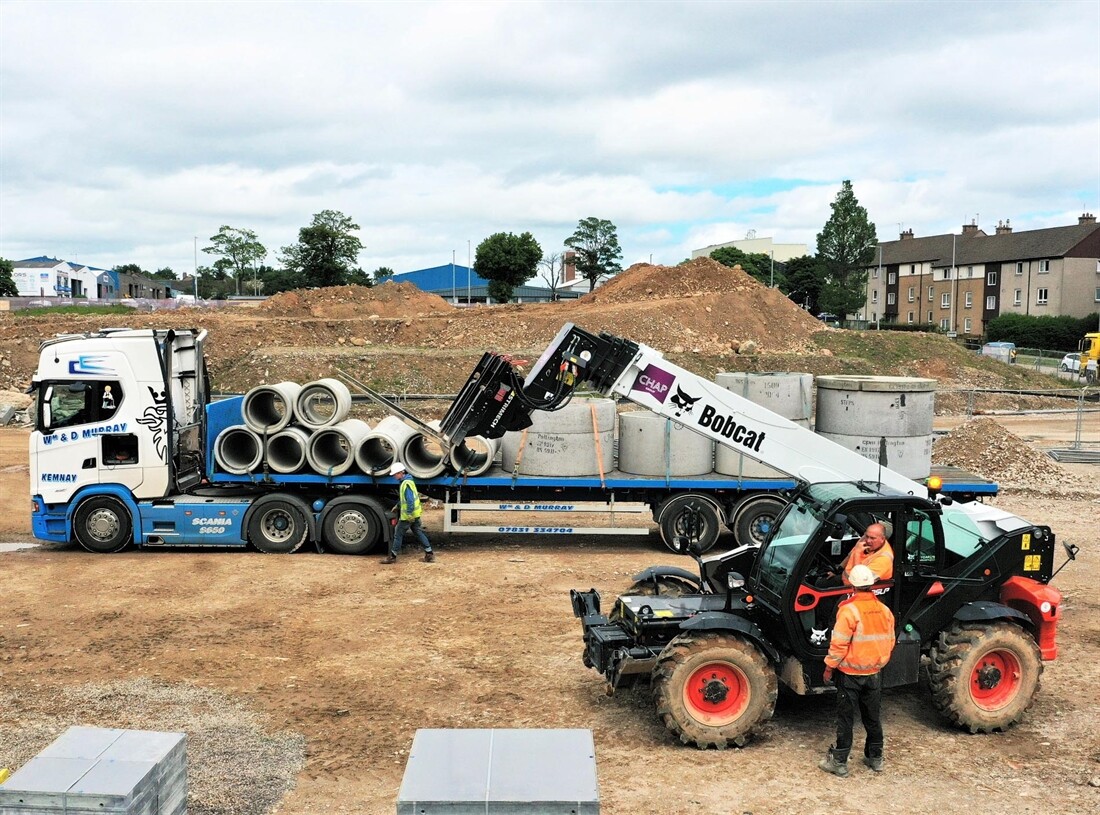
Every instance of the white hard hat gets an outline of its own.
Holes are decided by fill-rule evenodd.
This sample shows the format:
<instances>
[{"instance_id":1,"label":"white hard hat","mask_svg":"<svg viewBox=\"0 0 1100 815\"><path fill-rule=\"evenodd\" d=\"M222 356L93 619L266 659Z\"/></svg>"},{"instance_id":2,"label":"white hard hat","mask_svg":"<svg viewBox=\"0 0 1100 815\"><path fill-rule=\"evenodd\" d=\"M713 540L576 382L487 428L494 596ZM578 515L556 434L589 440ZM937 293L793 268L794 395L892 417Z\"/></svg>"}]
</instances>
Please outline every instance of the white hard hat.
<instances>
[{"instance_id":1,"label":"white hard hat","mask_svg":"<svg viewBox=\"0 0 1100 815\"><path fill-rule=\"evenodd\" d=\"M391 465L388 473L392 476L405 471L404 465L398 461L394 461Z\"/></svg>"},{"instance_id":2,"label":"white hard hat","mask_svg":"<svg viewBox=\"0 0 1100 815\"><path fill-rule=\"evenodd\" d=\"M849 581L853 587L860 588L864 588L869 587L875 583L876 577L873 571L865 565L860 564L853 567L849 575Z\"/></svg>"}]
</instances>

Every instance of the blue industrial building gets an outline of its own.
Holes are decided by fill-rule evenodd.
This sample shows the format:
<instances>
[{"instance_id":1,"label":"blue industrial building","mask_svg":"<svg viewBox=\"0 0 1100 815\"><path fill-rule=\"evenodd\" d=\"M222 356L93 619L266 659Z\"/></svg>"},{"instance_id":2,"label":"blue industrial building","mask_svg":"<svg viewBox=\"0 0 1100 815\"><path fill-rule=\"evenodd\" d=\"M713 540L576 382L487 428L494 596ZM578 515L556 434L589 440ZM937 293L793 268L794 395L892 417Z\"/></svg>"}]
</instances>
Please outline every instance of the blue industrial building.
<instances>
[{"instance_id":1,"label":"blue industrial building","mask_svg":"<svg viewBox=\"0 0 1100 815\"><path fill-rule=\"evenodd\" d=\"M468 266L457 264L447 264L395 275L392 280L397 283L412 283L423 291L435 294L456 305L484 303L491 302L488 290L489 281L480 276ZM551 292L549 288L527 285L522 285L514 288L512 302L547 302L551 300ZM575 299L582 293L568 289L557 291L557 299Z\"/></svg>"}]
</instances>

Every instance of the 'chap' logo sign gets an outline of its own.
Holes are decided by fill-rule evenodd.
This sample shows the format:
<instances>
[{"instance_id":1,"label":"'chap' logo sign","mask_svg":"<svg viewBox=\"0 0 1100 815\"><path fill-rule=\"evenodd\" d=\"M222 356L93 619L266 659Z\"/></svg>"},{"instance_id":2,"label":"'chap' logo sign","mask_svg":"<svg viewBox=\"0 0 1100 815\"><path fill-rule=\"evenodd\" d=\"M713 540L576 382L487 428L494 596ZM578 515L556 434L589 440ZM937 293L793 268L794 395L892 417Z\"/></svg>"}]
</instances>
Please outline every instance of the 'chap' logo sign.
<instances>
[{"instance_id":1,"label":"'chap' logo sign","mask_svg":"<svg viewBox=\"0 0 1100 815\"><path fill-rule=\"evenodd\" d=\"M675 380L674 375L655 366L650 364L638 375L631 389L633 391L643 391L660 403L664 403Z\"/></svg>"}]
</instances>

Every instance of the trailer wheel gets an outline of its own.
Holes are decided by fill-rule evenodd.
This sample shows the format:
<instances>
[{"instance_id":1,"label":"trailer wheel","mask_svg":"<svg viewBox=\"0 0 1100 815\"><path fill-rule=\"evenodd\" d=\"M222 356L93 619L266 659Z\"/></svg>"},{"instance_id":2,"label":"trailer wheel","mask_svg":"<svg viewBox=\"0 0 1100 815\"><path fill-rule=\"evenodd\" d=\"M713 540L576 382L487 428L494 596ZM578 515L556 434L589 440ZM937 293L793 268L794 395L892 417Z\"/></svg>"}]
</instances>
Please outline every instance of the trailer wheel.
<instances>
[{"instance_id":1,"label":"trailer wheel","mask_svg":"<svg viewBox=\"0 0 1100 815\"><path fill-rule=\"evenodd\" d=\"M785 503L773 497L759 497L745 502L734 514L731 525L732 530L739 545L752 545L761 546L774 526L778 517L785 507Z\"/></svg>"},{"instance_id":2,"label":"trailer wheel","mask_svg":"<svg viewBox=\"0 0 1100 815\"><path fill-rule=\"evenodd\" d=\"M283 499L272 499L256 507L248 522L248 540L261 552L272 554L288 554L297 551L306 540L309 530L306 518L296 503Z\"/></svg>"},{"instance_id":3,"label":"trailer wheel","mask_svg":"<svg viewBox=\"0 0 1100 815\"><path fill-rule=\"evenodd\" d=\"M931 652L931 686L933 706L951 722L974 733L1006 729L1020 720L1038 692L1043 668L1038 648L1033 638L1016 624L999 622L966 626L956 623L941 633Z\"/></svg>"},{"instance_id":4,"label":"trailer wheel","mask_svg":"<svg viewBox=\"0 0 1100 815\"><path fill-rule=\"evenodd\" d=\"M684 580L673 576L661 575L653 579L649 579L633 583L626 591L622 592L622 596L648 596L681 597L699 594L701 589Z\"/></svg>"},{"instance_id":5,"label":"trailer wheel","mask_svg":"<svg viewBox=\"0 0 1100 815\"><path fill-rule=\"evenodd\" d=\"M657 711L665 726L685 744L692 744L701 749L743 746L750 740L755 729L772 716L777 696L777 677L767 658L749 641L727 633L683 634L672 640L661 653L652 676Z\"/></svg>"},{"instance_id":6,"label":"trailer wheel","mask_svg":"<svg viewBox=\"0 0 1100 815\"><path fill-rule=\"evenodd\" d=\"M132 540L132 522L129 511L121 502L114 498L101 496L88 499L81 504L74 515L74 535L79 544L88 551L101 554L108 554L122 551Z\"/></svg>"},{"instance_id":7,"label":"trailer wheel","mask_svg":"<svg viewBox=\"0 0 1100 815\"><path fill-rule=\"evenodd\" d=\"M353 499L344 500L336 499L322 518L322 539L326 547L334 552L342 554L363 554L375 549L382 540L382 528L371 506L364 502Z\"/></svg>"},{"instance_id":8,"label":"trailer wheel","mask_svg":"<svg viewBox=\"0 0 1100 815\"><path fill-rule=\"evenodd\" d=\"M685 553L689 544L694 544L699 554L708 551L716 542L721 529L721 514L718 506L706 497L694 494L683 494L672 497L661 506L657 515L657 521L663 541L668 548L677 553Z\"/></svg>"}]
</instances>

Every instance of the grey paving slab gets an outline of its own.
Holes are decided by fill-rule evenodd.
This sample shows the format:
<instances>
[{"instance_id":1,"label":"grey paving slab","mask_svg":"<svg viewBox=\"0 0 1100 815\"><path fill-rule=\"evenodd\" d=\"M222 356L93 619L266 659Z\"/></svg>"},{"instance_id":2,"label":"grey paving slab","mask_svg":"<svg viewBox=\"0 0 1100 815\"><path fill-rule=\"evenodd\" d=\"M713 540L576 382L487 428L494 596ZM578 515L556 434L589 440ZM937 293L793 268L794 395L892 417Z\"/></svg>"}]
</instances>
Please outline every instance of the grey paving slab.
<instances>
[{"instance_id":1,"label":"grey paving slab","mask_svg":"<svg viewBox=\"0 0 1100 815\"><path fill-rule=\"evenodd\" d=\"M40 757L36 756L11 776L0 788L0 803L7 804L9 798L16 794L36 792L45 794L54 793L63 793L94 766L95 759ZM57 805L62 805L62 801L58 798Z\"/></svg>"},{"instance_id":2,"label":"grey paving slab","mask_svg":"<svg viewBox=\"0 0 1100 815\"><path fill-rule=\"evenodd\" d=\"M38 757L72 758L93 759L97 758L117 740L124 731L120 729L114 729L79 726L72 726L39 753Z\"/></svg>"}]
</instances>

